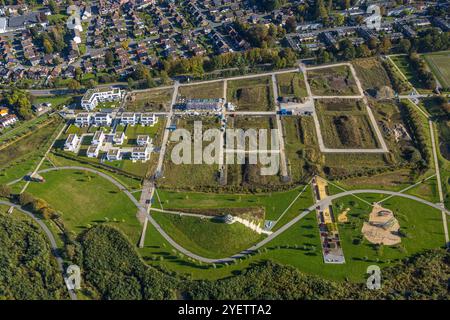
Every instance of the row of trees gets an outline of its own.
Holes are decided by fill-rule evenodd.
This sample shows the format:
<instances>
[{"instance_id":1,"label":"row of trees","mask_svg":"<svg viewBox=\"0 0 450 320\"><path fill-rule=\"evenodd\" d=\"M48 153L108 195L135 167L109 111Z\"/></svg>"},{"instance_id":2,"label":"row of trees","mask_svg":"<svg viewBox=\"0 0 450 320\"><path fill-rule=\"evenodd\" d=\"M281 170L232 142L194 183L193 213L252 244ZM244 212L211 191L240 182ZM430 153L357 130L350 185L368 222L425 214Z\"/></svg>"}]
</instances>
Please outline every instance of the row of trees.
<instances>
[{"instance_id":1,"label":"row of trees","mask_svg":"<svg viewBox=\"0 0 450 320\"><path fill-rule=\"evenodd\" d=\"M430 151L428 147L427 134L427 130L424 125L423 119L415 107L408 102L401 102L401 109L405 123L409 126L410 131L414 136L414 141L421 154L421 159L415 159L417 164L417 169L421 172L425 172L429 167L431 158Z\"/></svg>"},{"instance_id":2,"label":"row of trees","mask_svg":"<svg viewBox=\"0 0 450 320\"><path fill-rule=\"evenodd\" d=\"M435 89L436 87L436 82L434 77L432 73L427 70L427 65L426 67L425 61L423 61L417 53L411 53L409 56L409 61L412 67L415 71L417 74L417 80L422 86L423 87L429 89Z\"/></svg>"}]
</instances>

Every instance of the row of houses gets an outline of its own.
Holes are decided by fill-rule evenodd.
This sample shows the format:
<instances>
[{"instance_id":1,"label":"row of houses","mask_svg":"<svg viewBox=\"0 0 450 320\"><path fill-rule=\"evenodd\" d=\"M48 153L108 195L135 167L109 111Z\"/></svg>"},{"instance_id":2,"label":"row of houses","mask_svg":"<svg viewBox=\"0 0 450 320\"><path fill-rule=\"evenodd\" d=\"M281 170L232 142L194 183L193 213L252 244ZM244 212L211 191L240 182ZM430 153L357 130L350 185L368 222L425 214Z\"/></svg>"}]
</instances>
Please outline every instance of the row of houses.
<instances>
[{"instance_id":1,"label":"row of houses","mask_svg":"<svg viewBox=\"0 0 450 320\"><path fill-rule=\"evenodd\" d=\"M75 125L79 127L87 127L91 125L96 126L101 126L106 127L111 126L113 119L112 114L104 112L92 113L84 112L76 115L75 121ZM158 117L153 113L132 113L126 112L121 114L119 120L121 125L129 125L133 126L137 124L144 126L151 126L155 125L158 121Z\"/></svg>"}]
</instances>

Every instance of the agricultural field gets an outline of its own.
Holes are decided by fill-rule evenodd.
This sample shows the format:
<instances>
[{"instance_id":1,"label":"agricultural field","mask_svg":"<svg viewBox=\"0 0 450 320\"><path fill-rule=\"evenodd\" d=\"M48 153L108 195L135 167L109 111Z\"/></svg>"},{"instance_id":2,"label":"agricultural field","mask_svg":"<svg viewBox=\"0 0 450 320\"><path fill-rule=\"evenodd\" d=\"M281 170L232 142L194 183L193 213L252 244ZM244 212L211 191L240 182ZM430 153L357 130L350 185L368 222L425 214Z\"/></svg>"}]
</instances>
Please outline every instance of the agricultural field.
<instances>
[{"instance_id":1,"label":"agricultural field","mask_svg":"<svg viewBox=\"0 0 450 320\"><path fill-rule=\"evenodd\" d=\"M267 111L274 110L275 104L273 96L272 81L270 76L264 76L266 77L251 78L249 79L233 80L228 81L227 90L227 101L231 102L237 106L237 111Z\"/></svg>"},{"instance_id":2,"label":"agricultural field","mask_svg":"<svg viewBox=\"0 0 450 320\"><path fill-rule=\"evenodd\" d=\"M388 75L381 62L378 58L369 58L365 59L359 59L352 61L354 67L357 75L361 82L363 89L368 91L371 95L376 96L377 92L381 88L386 86L391 88L391 83Z\"/></svg>"},{"instance_id":3,"label":"agricultural field","mask_svg":"<svg viewBox=\"0 0 450 320\"><path fill-rule=\"evenodd\" d=\"M172 153L178 142L172 141L170 134L164 161L164 170L163 175L159 180L159 185L165 188L169 188L193 190L197 188L209 188L218 186L218 180L219 168L218 164L207 164L203 163L199 164L194 164L194 143L191 144L190 164L174 164L172 157ZM176 119L177 129L182 128L188 130L191 134L191 142L194 142L194 122L201 121L203 134L207 130L211 128L219 129L220 125L219 120L215 117L187 117ZM203 147L209 146L212 142L202 141ZM183 151L176 154L183 157Z\"/></svg>"},{"instance_id":4,"label":"agricultural field","mask_svg":"<svg viewBox=\"0 0 450 320\"><path fill-rule=\"evenodd\" d=\"M157 90L145 91L146 92L133 93L130 98L128 98L125 106L126 110L132 112L159 112L168 111L170 106L171 101L173 92L173 89L155 89Z\"/></svg>"},{"instance_id":5,"label":"agricultural field","mask_svg":"<svg viewBox=\"0 0 450 320\"><path fill-rule=\"evenodd\" d=\"M303 73L295 72L290 73L286 73L278 74L277 73L276 78L278 86L278 94L280 97L289 98L299 99L307 96L307 92Z\"/></svg>"},{"instance_id":6,"label":"agricultural field","mask_svg":"<svg viewBox=\"0 0 450 320\"><path fill-rule=\"evenodd\" d=\"M91 226L101 223L110 223L124 232L132 243L137 243L140 227L136 215L137 209L120 189L107 180L93 173L77 170L49 171L42 176L47 180L43 183L31 183L26 191L46 201L60 214L65 227L76 234L78 234Z\"/></svg>"},{"instance_id":7,"label":"agricultural field","mask_svg":"<svg viewBox=\"0 0 450 320\"><path fill-rule=\"evenodd\" d=\"M345 65L332 67L307 71L308 79L313 95L321 96L336 95L357 95L359 94L357 86L354 78L349 67Z\"/></svg>"},{"instance_id":8,"label":"agricultural field","mask_svg":"<svg viewBox=\"0 0 450 320\"><path fill-rule=\"evenodd\" d=\"M369 149L379 147L377 140L365 107L362 101L344 100L322 101L317 101L316 105L316 109L325 146L331 148L354 148Z\"/></svg>"},{"instance_id":9,"label":"agricultural field","mask_svg":"<svg viewBox=\"0 0 450 320\"><path fill-rule=\"evenodd\" d=\"M446 88L446 91L450 91L450 52L446 51L447 52L440 52L436 53L424 54L423 56L429 67L443 88Z\"/></svg>"},{"instance_id":10,"label":"agricultural field","mask_svg":"<svg viewBox=\"0 0 450 320\"><path fill-rule=\"evenodd\" d=\"M205 84L197 85L183 86L179 87L178 94L178 98L182 97L188 99L203 99L224 98L224 85L223 81L214 82Z\"/></svg>"}]
</instances>

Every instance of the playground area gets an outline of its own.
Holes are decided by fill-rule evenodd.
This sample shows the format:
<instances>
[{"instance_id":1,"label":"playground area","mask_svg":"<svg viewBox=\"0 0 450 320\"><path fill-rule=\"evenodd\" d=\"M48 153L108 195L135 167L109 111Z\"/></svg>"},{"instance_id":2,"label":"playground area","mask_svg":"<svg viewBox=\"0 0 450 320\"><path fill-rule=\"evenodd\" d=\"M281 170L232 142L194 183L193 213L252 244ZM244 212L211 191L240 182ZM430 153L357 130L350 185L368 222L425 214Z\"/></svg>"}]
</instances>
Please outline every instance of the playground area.
<instances>
[{"instance_id":1,"label":"playground area","mask_svg":"<svg viewBox=\"0 0 450 320\"><path fill-rule=\"evenodd\" d=\"M398 220L394 216L393 212L380 206L380 205L375 204L369 216L369 222L364 222L362 229L362 232L365 238L370 242L376 244L381 244L390 246L395 245L401 242L401 239L398 233L400 226Z\"/></svg>"}]
</instances>

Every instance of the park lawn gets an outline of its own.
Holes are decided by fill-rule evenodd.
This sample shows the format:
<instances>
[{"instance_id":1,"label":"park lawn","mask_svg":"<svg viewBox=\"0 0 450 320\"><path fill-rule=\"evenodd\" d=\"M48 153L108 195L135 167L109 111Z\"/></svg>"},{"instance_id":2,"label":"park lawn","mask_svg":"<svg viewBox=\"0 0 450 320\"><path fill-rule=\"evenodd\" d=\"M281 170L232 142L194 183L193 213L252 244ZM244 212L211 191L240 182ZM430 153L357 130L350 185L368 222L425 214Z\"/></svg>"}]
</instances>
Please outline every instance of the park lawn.
<instances>
[{"instance_id":1,"label":"park lawn","mask_svg":"<svg viewBox=\"0 0 450 320\"><path fill-rule=\"evenodd\" d=\"M26 191L37 197L43 199L59 212L66 228L76 234L78 234L90 226L100 223L108 222L113 224L127 235L132 243L136 244L139 238L140 230L140 225L136 217L137 210L134 204L115 186L105 179L95 174L81 171L82 170L66 170L62 171L53 171L42 174L46 181L45 183L31 183Z\"/></svg>"},{"instance_id":2,"label":"park lawn","mask_svg":"<svg viewBox=\"0 0 450 320\"><path fill-rule=\"evenodd\" d=\"M142 112L164 111L168 111L172 99L173 89L158 89L149 91L134 93L132 95L132 99L128 100L125 107L127 111Z\"/></svg>"},{"instance_id":3,"label":"park lawn","mask_svg":"<svg viewBox=\"0 0 450 320\"><path fill-rule=\"evenodd\" d=\"M384 86L391 87L391 83L388 75L381 62L378 58L367 58L363 59L357 59L351 62L355 69L357 75L361 82L363 89L368 90L373 90L378 89Z\"/></svg>"},{"instance_id":4,"label":"park lawn","mask_svg":"<svg viewBox=\"0 0 450 320\"><path fill-rule=\"evenodd\" d=\"M274 110L275 104L272 87L273 84L270 76L267 76L254 78L237 80L232 80L228 81L227 101L231 102L237 106L237 111L269 111Z\"/></svg>"},{"instance_id":5,"label":"park lawn","mask_svg":"<svg viewBox=\"0 0 450 320\"><path fill-rule=\"evenodd\" d=\"M203 84L184 86L179 87L178 96L188 99L207 99L220 98L224 98L224 81L219 81Z\"/></svg>"},{"instance_id":6,"label":"park lawn","mask_svg":"<svg viewBox=\"0 0 450 320\"><path fill-rule=\"evenodd\" d=\"M384 190L399 191L405 188L414 183L412 179L411 173L409 169L397 169L399 170L385 172L377 174L370 176L354 177L337 181L332 181L341 187L347 190L364 189L379 189Z\"/></svg>"},{"instance_id":7,"label":"park lawn","mask_svg":"<svg viewBox=\"0 0 450 320\"><path fill-rule=\"evenodd\" d=\"M192 252L208 258L226 258L247 249L257 242L265 237L256 233L238 222L231 224L227 224L217 219L203 219L185 216L181 217L177 215L155 212L151 214L155 219L168 234L174 240L185 248Z\"/></svg>"},{"instance_id":8,"label":"park lawn","mask_svg":"<svg viewBox=\"0 0 450 320\"><path fill-rule=\"evenodd\" d=\"M112 167L117 168L130 173L141 177L145 177L147 175L147 171L149 166L148 162L144 162L144 163L140 161L132 162L133 161L126 159L122 159L124 160L114 161L108 161L107 164Z\"/></svg>"},{"instance_id":9,"label":"park lawn","mask_svg":"<svg viewBox=\"0 0 450 320\"><path fill-rule=\"evenodd\" d=\"M429 179L414 187L406 191L405 193L413 195L422 198L431 202L435 203L439 202L439 197L437 187L437 180L434 176L434 178Z\"/></svg>"},{"instance_id":10,"label":"park lawn","mask_svg":"<svg viewBox=\"0 0 450 320\"><path fill-rule=\"evenodd\" d=\"M450 90L450 54L449 50L444 52L440 52L425 54L423 56L429 67L435 76L438 80L442 87L447 88L447 90Z\"/></svg>"},{"instance_id":11,"label":"park lawn","mask_svg":"<svg viewBox=\"0 0 450 320\"><path fill-rule=\"evenodd\" d=\"M157 189L164 209L203 208L225 208L236 207L240 208L247 207L265 207L265 218L268 220L277 220L283 212L296 197L304 186L300 186L288 191L274 192L270 193L248 194L201 193L199 192L179 192ZM302 195L286 214L289 218L290 214L295 215L300 213L299 211L313 204L313 199L308 191ZM156 203L154 207L161 208L160 204Z\"/></svg>"},{"instance_id":12,"label":"park lawn","mask_svg":"<svg viewBox=\"0 0 450 320\"><path fill-rule=\"evenodd\" d=\"M293 72L291 73L287 73L277 74L276 76L278 87L278 92L279 96L284 97L293 97L298 99L302 97L306 97L308 95L307 93L306 86L303 73L297 72Z\"/></svg>"},{"instance_id":13,"label":"park lawn","mask_svg":"<svg viewBox=\"0 0 450 320\"><path fill-rule=\"evenodd\" d=\"M141 181L137 179L126 176L122 174L116 173L106 170L84 163L79 162L75 160L68 159L57 154L50 152L47 157L57 166L74 166L91 168L102 172L109 175L115 179L123 185L129 190L140 189L141 187Z\"/></svg>"},{"instance_id":14,"label":"park lawn","mask_svg":"<svg viewBox=\"0 0 450 320\"><path fill-rule=\"evenodd\" d=\"M345 65L341 66L331 66L327 68L306 71L308 72L308 81L310 85L312 93L319 96L338 95L357 95L359 92L354 78L349 67Z\"/></svg>"}]
</instances>

